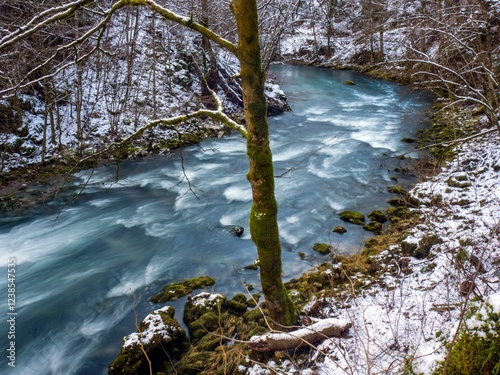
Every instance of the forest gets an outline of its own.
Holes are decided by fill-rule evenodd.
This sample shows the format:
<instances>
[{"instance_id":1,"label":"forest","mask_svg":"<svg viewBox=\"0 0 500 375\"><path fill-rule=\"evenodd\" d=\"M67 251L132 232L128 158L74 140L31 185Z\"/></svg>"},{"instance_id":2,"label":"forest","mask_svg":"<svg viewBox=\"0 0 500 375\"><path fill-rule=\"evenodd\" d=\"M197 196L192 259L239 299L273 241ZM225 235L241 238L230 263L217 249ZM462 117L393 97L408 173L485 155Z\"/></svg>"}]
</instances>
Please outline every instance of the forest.
<instances>
[{"instance_id":1,"label":"forest","mask_svg":"<svg viewBox=\"0 0 500 375\"><path fill-rule=\"evenodd\" d=\"M4 1L0 1L0 186L2 270L8 272L9 291L15 291L11 271L14 265L20 278L50 258L35 253L35 261L19 249L38 240L36 232L26 241L13 239L26 221L38 219L32 207L58 207L51 201L63 200L61 212L107 182L93 182L103 168L114 177L107 190L127 185L128 165L176 157L179 174L169 189L185 189L165 215L175 217L187 196L198 202L205 188L197 186L196 167L188 158L193 146L207 155L206 142L239 136L248 164L242 175L249 188L227 188L223 194L229 200L249 202L245 222L218 221L234 233L253 244L257 285L246 284L239 293L216 294L218 282L212 279L172 276L151 258L143 272L159 272L138 287L130 287L124 270L113 271L112 278L102 279L104 296L90 300L94 317L118 311L135 316L119 348L114 340L88 346L98 352L105 344L107 355L62 360L66 351L57 352L59 336L48 329L54 349L35 358L50 361L40 374L92 374L103 366L84 364L93 360L107 362L109 374L272 374L500 374L500 229L498 175L500 167L500 2L492 0L214 0L144 0ZM394 112L408 100L416 100L405 111L398 141L411 147L404 152L377 145L371 153L387 162L388 154L406 164L389 172L403 172L412 182L410 187L385 171L383 189L393 197L366 215L334 203L330 209L342 225L335 225L327 240L319 239L306 253L298 246L291 251L314 268L293 275L282 260L291 244L295 245L284 222L293 225L293 214L284 221L278 214L282 178L332 147L343 152L342 134L333 134L333 140L309 150L305 157L283 171L273 147L281 147L275 136L286 113L302 116L291 102L298 99L281 87L287 85L279 66L308 66L322 72L349 72L332 101L340 102L347 113L348 90L374 105L360 112L386 111L379 92L401 95L393 103ZM361 227L369 233L360 251L342 251L334 239ZM14 356L12 374L29 374L33 369L20 338ZM425 112L427 128L414 131L409 118L418 119L417 108L426 106L411 96L419 91L432 103ZM77 334L92 342L95 323L72 317L69 321L81 326ZM173 289L180 291L183 307L153 305L169 300ZM357 140L373 146L386 130L380 128ZM359 132L364 125L363 117L342 118ZM374 81L375 93L363 97L364 80ZM70 247L72 241L55 235L54 244ZM313 104L306 117L322 116ZM136 227L120 218L115 220L128 230ZM6 334L0 340L8 350L13 347ZM337 167L356 170L358 164L345 163ZM157 295L160 281L172 282ZM54 226L64 222L64 214L57 214ZM143 219L146 227L157 219ZM126 294L129 302L115 299ZM185 298L201 288L204 292ZM22 340L33 339L27 331ZM147 177L139 185L148 187Z\"/></svg>"}]
</instances>

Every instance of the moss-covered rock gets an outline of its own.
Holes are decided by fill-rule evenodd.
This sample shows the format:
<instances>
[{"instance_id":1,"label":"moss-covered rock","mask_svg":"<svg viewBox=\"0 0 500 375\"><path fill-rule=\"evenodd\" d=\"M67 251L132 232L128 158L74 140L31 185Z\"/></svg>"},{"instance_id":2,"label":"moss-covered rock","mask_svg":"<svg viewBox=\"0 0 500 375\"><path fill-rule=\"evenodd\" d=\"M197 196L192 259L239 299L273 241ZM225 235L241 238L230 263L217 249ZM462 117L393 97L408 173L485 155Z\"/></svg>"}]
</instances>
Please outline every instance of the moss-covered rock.
<instances>
[{"instance_id":1,"label":"moss-covered rock","mask_svg":"<svg viewBox=\"0 0 500 375\"><path fill-rule=\"evenodd\" d=\"M218 328L220 324L220 320L221 312L216 312L211 311L204 314L194 321L190 323L188 327L190 336L194 340L198 340L205 336L208 332L212 332Z\"/></svg>"},{"instance_id":2,"label":"moss-covered rock","mask_svg":"<svg viewBox=\"0 0 500 375\"><path fill-rule=\"evenodd\" d=\"M312 247L313 250L321 254L329 254L332 250L333 249L331 245L324 243L315 243Z\"/></svg>"},{"instance_id":3,"label":"moss-covered rock","mask_svg":"<svg viewBox=\"0 0 500 375\"><path fill-rule=\"evenodd\" d=\"M351 80L345 80L343 83L343 85L355 85L355 83Z\"/></svg>"},{"instance_id":4,"label":"moss-covered rock","mask_svg":"<svg viewBox=\"0 0 500 375\"><path fill-rule=\"evenodd\" d=\"M382 223L374 221L373 221L364 225L363 228L364 230L374 232L375 234L379 234L382 233L383 225Z\"/></svg>"},{"instance_id":5,"label":"moss-covered rock","mask_svg":"<svg viewBox=\"0 0 500 375\"><path fill-rule=\"evenodd\" d=\"M227 298L221 294L213 294L204 292L191 297L190 296L185 304L184 309L183 320L188 326L196 320L205 314L211 312L218 314L224 307Z\"/></svg>"},{"instance_id":6,"label":"moss-covered rock","mask_svg":"<svg viewBox=\"0 0 500 375\"><path fill-rule=\"evenodd\" d=\"M348 210L341 212L339 216L341 220L351 223L359 225L364 225L365 217L364 215L358 212Z\"/></svg>"},{"instance_id":7,"label":"moss-covered rock","mask_svg":"<svg viewBox=\"0 0 500 375\"><path fill-rule=\"evenodd\" d=\"M148 358L151 362L154 374L162 370L164 362L169 362L176 359L189 348L189 344L185 332L174 317L175 312L172 307L168 306L151 312L141 323L138 332L127 336L123 340L121 352L109 366L109 375L126 375L149 374L149 367ZM147 355L147 359L144 353L144 351Z\"/></svg>"},{"instance_id":8,"label":"moss-covered rock","mask_svg":"<svg viewBox=\"0 0 500 375\"><path fill-rule=\"evenodd\" d=\"M431 249L434 245L439 244L443 242L441 238L435 234L425 234L419 242L417 249L414 252L413 256L418 259L422 259L427 258L429 254Z\"/></svg>"},{"instance_id":9,"label":"moss-covered rock","mask_svg":"<svg viewBox=\"0 0 500 375\"><path fill-rule=\"evenodd\" d=\"M430 233L423 236L418 242L414 240L410 239L406 239L401 242L401 248L402 254L406 256L410 256L414 257L418 259L423 259L428 257L431 249L433 246L442 242L441 238L435 234Z\"/></svg>"},{"instance_id":10,"label":"moss-covered rock","mask_svg":"<svg viewBox=\"0 0 500 375\"><path fill-rule=\"evenodd\" d=\"M191 293L196 289L200 289L215 284L215 279L208 276L202 276L194 278L191 279L187 279L181 282L175 283L170 284L164 287L161 292L151 297L150 301L154 303L166 302L170 300L176 300L180 297L185 296Z\"/></svg>"},{"instance_id":11,"label":"moss-covered rock","mask_svg":"<svg viewBox=\"0 0 500 375\"><path fill-rule=\"evenodd\" d=\"M231 311L236 314L241 314L245 312L247 310L248 306L247 299L245 295L241 293L240 293L236 295L232 298L233 299L227 301L226 304L227 308Z\"/></svg>"},{"instance_id":12,"label":"moss-covered rock","mask_svg":"<svg viewBox=\"0 0 500 375\"><path fill-rule=\"evenodd\" d=\"M387 218L385 214L380 210L374 210L369 214L367 215L370 220L374 222L381 223L385 223L387 220Z\"/></svg>"}]
</instances>

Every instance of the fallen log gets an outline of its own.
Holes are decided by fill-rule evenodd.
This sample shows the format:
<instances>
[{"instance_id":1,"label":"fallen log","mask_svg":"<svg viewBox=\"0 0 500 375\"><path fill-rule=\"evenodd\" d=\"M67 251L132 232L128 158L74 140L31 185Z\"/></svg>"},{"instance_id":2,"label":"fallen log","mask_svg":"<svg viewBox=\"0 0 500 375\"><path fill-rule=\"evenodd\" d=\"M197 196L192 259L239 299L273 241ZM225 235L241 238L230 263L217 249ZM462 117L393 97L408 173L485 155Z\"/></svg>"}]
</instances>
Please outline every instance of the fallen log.
<instances>
[{"instance_id":1,"label":"fallen log","mask_svg":"<svg viewBox=\"0 0 500 375\"><path fill-rule=\"evenodd\" d=\"M309 326L290 332L269 332L259 336L252 336L248 344L251 349L257 351L270 351L295 349L310 344L314 344L319 341L332 337L341 337L345 335L348 330L352 325L350 322L334 318L329 318L317 322Z\"/></svg>"}]
</instances>

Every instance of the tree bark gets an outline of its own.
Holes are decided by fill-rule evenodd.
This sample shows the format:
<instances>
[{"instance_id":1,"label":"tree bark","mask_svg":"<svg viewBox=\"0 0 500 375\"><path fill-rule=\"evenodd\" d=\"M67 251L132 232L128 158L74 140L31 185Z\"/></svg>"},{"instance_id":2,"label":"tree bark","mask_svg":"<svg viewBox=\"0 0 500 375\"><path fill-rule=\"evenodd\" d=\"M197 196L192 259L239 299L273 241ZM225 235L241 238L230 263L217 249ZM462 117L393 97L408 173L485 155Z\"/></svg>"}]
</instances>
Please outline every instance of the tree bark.
<instances>
[{"instance_id":1,"label":"tree bark","mask_svg":"<svg viewBox=\"0 0 500 375\"><path fill-rule=\"evenodd\" d=\"M257 248L260 265L260 271L262 287L270 317L274 324L288 326L295 323L298 315L297 311L290 299L282 282L281 247L279 236L277 217L278 209L274 191L274 173L272 159L272 155L269 144L269 134L267 114L267 104L264 92L264 85L265 77L262 69L258 27L257 4L255 0L233 0L230 5L236 19L238 34L238 43L237 54L240 64L245 118L247 129L247 151L250 167L247 177L251 185L253 198L253 203L250 215L250 231L252 239Z\"/></svg>"}]
</instances>

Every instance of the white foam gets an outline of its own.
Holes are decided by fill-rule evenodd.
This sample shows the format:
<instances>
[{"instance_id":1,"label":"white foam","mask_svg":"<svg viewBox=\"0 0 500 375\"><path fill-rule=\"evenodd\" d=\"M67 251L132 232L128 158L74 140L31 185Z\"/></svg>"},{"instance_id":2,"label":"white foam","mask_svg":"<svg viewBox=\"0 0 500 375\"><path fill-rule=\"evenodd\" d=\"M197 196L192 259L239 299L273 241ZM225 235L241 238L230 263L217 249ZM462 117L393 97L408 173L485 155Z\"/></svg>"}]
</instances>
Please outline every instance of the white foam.
<instances>
[{"instance_id":1,"label":"white foam","mask_svg":"<svg viewBox=\"0 0 500 375\"><path fill-rule=\"evenodd\" d=\"M283 161L287 161L292 159L298 156L305 154L304 150L300 148L290 148L288 149L287 149L277 153L273 153L273 161L276 162Z\"/></svg>"},{"instance_id":2,"label":"white foam","mask_svg":"<svg viewBox=\"0 0 500 375\"><path fill-rule=\"evenodd\" d=\"M87 203L90 205L96 207L103 207L108 206L112 203L116 201L116 199L96 199L98 200L94 200Z\"/></svg>"},{"instance_id":3,"label":"white foam","mask_svg":"<svg viewBox=\"0 0 500 375\"><path fill-rule=\"evenodd\" d=\"M234 201L238 201L247 202L252 200L252 195L251 190L248 186L248 188L243 188L235 186L231 186L226 189L225 190L223 194L226 199L230 202Z\"/></svg>"}]
</instances>

